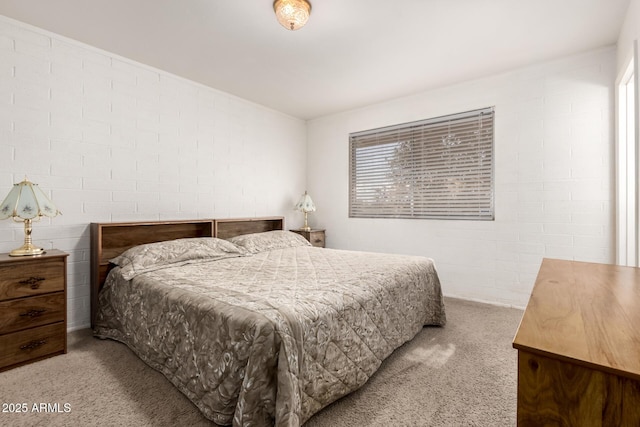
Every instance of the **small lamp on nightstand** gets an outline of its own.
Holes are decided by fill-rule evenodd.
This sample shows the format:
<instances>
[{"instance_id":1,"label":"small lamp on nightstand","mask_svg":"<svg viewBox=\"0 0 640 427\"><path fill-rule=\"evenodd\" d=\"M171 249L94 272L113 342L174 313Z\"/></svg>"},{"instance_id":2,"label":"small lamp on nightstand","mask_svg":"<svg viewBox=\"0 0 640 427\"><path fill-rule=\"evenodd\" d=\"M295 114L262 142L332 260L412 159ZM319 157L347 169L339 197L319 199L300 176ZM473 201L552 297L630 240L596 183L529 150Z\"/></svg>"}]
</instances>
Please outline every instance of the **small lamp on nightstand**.
<instances>
[{"instance_id":1,"label":"small lamp on nightstand","mask_svg":"<svg viewBox=\"0 0 640 427\"><path fill-rule=\"evenodd\" d=\"M11 256L28 256L39 255L44 252L43 248L35 247L32 243L31 232L32 234L32 220L40 220L42 216L54 217L61 213L41 189L35 184L29 181L25 178L22 182L15 184L0 206L0 219L12 218L15 222L24 221L24 226L25 238L23 246L13 250L8 254Z\"/></svg>"},{"instance_id":2,"label":"small lamp on nightstand","mask_svg":"<svg viewBox=\"0 0 640 427\"><path fill-rule=\"evenodd\" d=\"M309 227L307 220L307 216L308 212L313 212L317 210L311 198L306 191L301 198L295 206L293 210L304 212L304 226L299 230L310 231L312 227Z\"/></svg>"}]
</instances>

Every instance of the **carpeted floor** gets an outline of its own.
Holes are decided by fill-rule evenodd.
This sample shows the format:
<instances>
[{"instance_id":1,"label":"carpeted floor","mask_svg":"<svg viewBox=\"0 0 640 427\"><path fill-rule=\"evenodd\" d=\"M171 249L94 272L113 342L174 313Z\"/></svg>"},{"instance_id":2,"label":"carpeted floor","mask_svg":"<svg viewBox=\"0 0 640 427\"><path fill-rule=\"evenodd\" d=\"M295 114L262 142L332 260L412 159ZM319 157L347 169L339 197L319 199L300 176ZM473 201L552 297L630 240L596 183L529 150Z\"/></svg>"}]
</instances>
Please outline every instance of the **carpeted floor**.
<instances>
[{"instance_id":1,"label":"carpeted floor","mask_svg":"<svg viewBox=\"0 0 640 427\"><path fill-rule=\"evenodd\" d=\"M445 327L426 327L411 341L394 352L364 387L324 409L306 423L304 427L421 426L515 426L516 419L517 352L510 346L522 314L521 310L494 306L448 298L446 304L448 322ZM197 409L159 373L146 366L124 344L94 339L88 329L70 333L68 354L0 373L0 426L205 426L211 424L201 416ZM25 404L28 412L14 412Z\"/></svg>"}]
</instances>

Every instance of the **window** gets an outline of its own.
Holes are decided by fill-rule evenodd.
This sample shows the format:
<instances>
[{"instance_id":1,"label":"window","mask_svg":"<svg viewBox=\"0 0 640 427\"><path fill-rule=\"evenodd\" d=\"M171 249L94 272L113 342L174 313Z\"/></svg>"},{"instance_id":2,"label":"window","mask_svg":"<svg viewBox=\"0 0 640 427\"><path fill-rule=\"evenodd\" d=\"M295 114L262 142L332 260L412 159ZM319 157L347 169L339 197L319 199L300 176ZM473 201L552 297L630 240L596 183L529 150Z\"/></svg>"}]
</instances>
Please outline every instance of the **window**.
<instances>
[{"instance_id":1,"label":"window","mask_svg":"<svg viewBox=\"0 0 640 427\"><path fill-rule=\"evenodd\" d=\"M357 218L402 218L494 220L493 184L494 111L492 107L468 112L350 134L350 191L349 216Z\"/></svg>"}]
</instances>

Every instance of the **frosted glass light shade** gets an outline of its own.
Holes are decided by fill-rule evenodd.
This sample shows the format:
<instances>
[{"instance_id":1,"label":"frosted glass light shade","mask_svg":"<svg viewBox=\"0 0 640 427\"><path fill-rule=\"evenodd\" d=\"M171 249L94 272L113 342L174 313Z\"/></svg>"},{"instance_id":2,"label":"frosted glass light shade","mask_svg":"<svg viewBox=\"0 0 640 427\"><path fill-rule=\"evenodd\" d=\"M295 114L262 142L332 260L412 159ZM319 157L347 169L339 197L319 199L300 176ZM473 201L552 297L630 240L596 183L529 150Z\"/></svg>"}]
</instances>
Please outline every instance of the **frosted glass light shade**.
<instances>
[{"instance_id":1,"label":"frosted glass light shade","mask_svg":"<svg viewBox=\"0 0 640 427\"><path fill-rule=\"evenodd\" d=\"M275 0L273 6L278 22L284 27L293 31L298 29L304 26L308 20L310 15L311 7L310 3L305 0Z\"/></svg>"},{"instance_id":2,"label":"frosted glass light shade","mask_svg":"<svg viewBox=\"0 0 640 427\"><path fill-rule=\"evenodd\" d=\"M316 211L316 208L311 198L306 191L305 192L301 198L295 206L294 209L295 210L303 212L312 212Z\"/></svg>"},{"instance_id":3,"label":"frosted glass light shade","mask_svg":"<svg viewBox=\"0 0 640 427\"><path fill-rule=\"evenodd\" d=\"M53 203L39 187L39 186L25 179L22 182L15 184L0 206L0 219L6 219L10 217L24 219L31 219L42 216L54 217L60 213Z\"/></svg>"}]
</instances>

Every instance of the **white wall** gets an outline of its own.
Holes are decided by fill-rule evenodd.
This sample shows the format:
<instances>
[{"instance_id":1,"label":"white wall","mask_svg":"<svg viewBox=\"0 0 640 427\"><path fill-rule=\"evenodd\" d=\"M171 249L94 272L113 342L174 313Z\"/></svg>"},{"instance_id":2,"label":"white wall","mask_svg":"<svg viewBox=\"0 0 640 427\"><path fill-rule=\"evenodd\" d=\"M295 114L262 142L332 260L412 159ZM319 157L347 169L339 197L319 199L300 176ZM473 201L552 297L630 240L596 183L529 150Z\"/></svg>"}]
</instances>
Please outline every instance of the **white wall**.
<instances>
[{"instance_id":1,"label":"white wall","mask_svg":"<svg viewBox=\"0 0 640 427\"><path fill-rule=\"evenodd\" d=\"M445 294L460 297L516 306L526 306L542 257L559 258L608 263L614 260L612 199L613 189L613 106L616 53L612 47L491 77L426 92L360 109L313 120L308 123L308 189L318 209L309 219L313 226L327 229L327 246L337 248L423 255L433 258L437 265ZM495 222L465 221L376 219L348 219L348 133L470 110L495 105Z\"/></svg>"},{"instance_id":2,"label":"white wall","mask_svg":"<svg viewBox=\"0 0 640 427\"><path fill-rule=\"evenodd\" d=\"M524 307L543 256L601 262L613 262L612 147L613 83L616 71L616 51L612 48L593 52L310 121L302 121L233 96L0 16L0 199L26 175L48 192L64 215L34 224L34 243L46 247L69 251L69 329L89 326L89 226L90 222L279 215L285 215L289 226L298 226L302 218L290 209L306 186L319 209L310 215L311 225L326 227L328 247L425 255L435 258L446 294ZM493 105L496 109L496 221L488 222L348 219L348 133ZM23 243L22 225L0 220L0 252L7 252ZM620 40L636 38L640 19L639 0L633 0Z\"/></svg>"},{"instance_id":3,"label":"white wall","mask_svg":"<svg viewBox=\"0 0 640 427\"><path fill-rule=\"evenodd\" d=\"M617 71L619 75L625 71L627 65L631 59L633 54L633 42L639 38L640 34L640 0L630 0L629 7L627 11L623 25L620 32L617 44Z\"/></svg>"},{"instance_id":4,"label":"white wall","mask_svg":"<svg viewBox=\"0 0 640 427\"><path fill-rule=\"evenodd\" d=\"M48 193L63 215L34 224L33 242L46 248L56 248L69 252L68 299L69 328L87 327L89 322L89 223L134 220L213 218L285 215L288 224L297 226L302 219L291 209L305 188L306 124L302 121L224 93L0 16L0 198L4 197L14 183L22 180L25 175ZM0 252L6 252L21 245L24 238L23 225L0 220Z\"/></svg>"}]
</instances>

